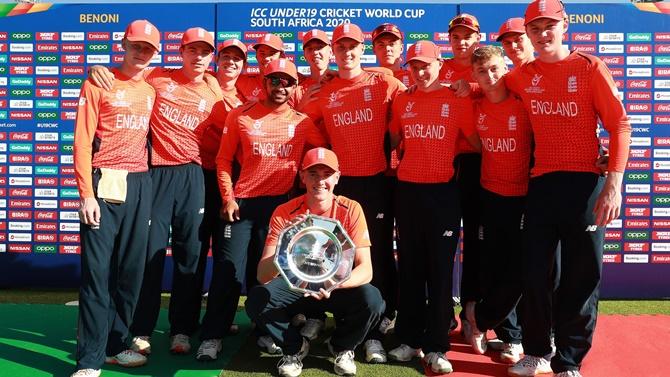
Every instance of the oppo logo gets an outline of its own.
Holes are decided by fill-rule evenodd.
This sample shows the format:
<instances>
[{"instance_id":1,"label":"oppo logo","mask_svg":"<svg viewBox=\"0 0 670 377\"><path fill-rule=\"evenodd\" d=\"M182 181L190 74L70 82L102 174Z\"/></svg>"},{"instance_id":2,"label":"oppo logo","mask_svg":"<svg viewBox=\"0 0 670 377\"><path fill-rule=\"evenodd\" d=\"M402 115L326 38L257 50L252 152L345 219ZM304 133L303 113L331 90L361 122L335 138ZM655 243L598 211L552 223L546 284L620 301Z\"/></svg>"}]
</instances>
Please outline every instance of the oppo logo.
<instances>
[{"instance_id":1,"label":"oppo logo","mask_svg":"<svg viewBox=\"0 0 670 377\"><path fill-rule=\"evenodd\" d=\"M277 32L272 34L278 36L283 39L293 39L294 37L294 33L290 32Z\"/></svg>"},{"instance_id":2,"label":"oppo logo","mask_svg":"<svg viewBox=\"0 0 670 377\"><path fill-rule=\"evenodd\" d=\"M621 249L621 245L619 244L611 244L607 243L603 245L604 250L612 251L616 250L620 250Z\"/></svg>"},{"instance_id":3,"label":"oppo logo","mask_svg":"<svg viewBox=\"0 0 670 377\"><path fill-rule=\"evenodd\" d=\"M83 79L79 78L66 78L61 80L64 85L80 85L83 83Z\"/></svg>"},{"instance_id":4,"label":"oppo logo","mask_svg":"<svg viewBox=\"0 0 670 377\"><path fill-rule=\"evenodd\" d=\"M40 119L55 119L57 118L57 114L54 112L39 112L35 115Z\"/></svg>"},{"instance_id":5,"label":"oppo logo","mask_svg":"<svg viewBox=\"0 0 670 377\"><path fill-rule=\"evenodd\" d=\"M670 197L665 196L661 196L659 197L655 197L654 199L654 203L657 204L666 204L670 203Z\"/></svg>"},{"instance_id":6,"label":"oppo logo","mask_svg":"<svg viewBox=\"0 0 670 377\"><path fill-rule=\"evenodd\" d=\"M12 96L30 96L33 94L32 91L33 90L25 89L12 89L10 93L11 93Z\"/></svg>"},{"instance_id":7,"label":"oppo logo","mask_svg":"<svg viewBox=\"0 0 670 377\"><path fill-rule=\"evenodd\" d=\"M429 39L429 34L427 33L409 33L408 36L409 39L420 40L425 39Z\"/></svg>"},{"instance_id":8,"label":"oppo logo","mask_svg":"<svg viewBox=\"0 0 670 377\"><path fill-rule=\"evenodd\" d=\"M109 46L107 45L89 45L87 48L88 50L93 51L107 51L109 50Z\"/></svg>"},{"instance_id":9,"label":"oppo logo","mask_svg":"<svg viewBox=\"0 0 670 377\"><path fill-rule=\"evenodd\" d=\"M630 180L649 180L650 178L650 174L648 173L627 173L627 178Z\"/></svg>"},{"instance_id":10,"label":"oppo logo","mask_svg":"<svg viewBox=\"0 0 670 377\"><path fill-rule=\"evenodd\" d=\"M628 239L645 239L649 237L649 233L647 232L626 232L625 234L625 238Z\"/></svg>"},{"instance_id":11,"label":"oppo logo","mask_svg":"<svg viewBox=\"0 0 670 377\"><path fill-rule=\"evenodd\" d=\"M56 251L56 247L52 245L38 245L34 246L34 252L51 253L55 253ZM51 240L51 238L48 238L48 240Z\"/></svg>"},{"instance_id":12,"label":"oppo logo","mask_svg":"<svg viewBox=\"0 0 670 377\"><path fill-rule=\"evenodd\" d=\"M32 38L32 34L30 33L12 33L11 36L12 39L16 39L23 40L30 39Z\"/></svg>"},{"instance_id":13,"label":"oppo logo","mask_svg":"<svg viewBox=\"0 0 670 377\"><path fill-rule=\"evenodd\" d=\"M57 57L54 55L41 55L43 56L38 56L37 59L38 62L44 62L46 63L51 62L55 62L57 61Z\"/></svg>"}]
</instances>

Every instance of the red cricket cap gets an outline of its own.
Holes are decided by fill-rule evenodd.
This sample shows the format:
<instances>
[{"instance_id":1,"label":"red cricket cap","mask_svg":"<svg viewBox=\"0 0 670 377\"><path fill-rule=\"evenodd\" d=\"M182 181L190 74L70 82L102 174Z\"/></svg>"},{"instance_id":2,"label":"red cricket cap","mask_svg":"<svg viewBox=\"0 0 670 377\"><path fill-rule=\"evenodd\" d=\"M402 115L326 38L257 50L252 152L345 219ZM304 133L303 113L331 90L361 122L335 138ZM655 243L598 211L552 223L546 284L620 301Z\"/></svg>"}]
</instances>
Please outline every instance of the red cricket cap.
<instances>
[{"instance_id":1,"label":"red cricket cap","mask_svg":"<svg viewBox=\"0 0 670 377\"><path fill-rule=\"evenodd\" d=\"M452 18L449 23L449 27L448 32L450 33L455 27L462 26L479 33L480 31L480 26L478 21L476 17L472 15L466 13L462 13Z\"/></svg>"},{"instance_id":2,"label":"red cricket cap","mask_svg":"<svg viewBox=\"0 0 670 377\"><path fill-rule=\"evenodd\" d=\"M213 51L216 49L213 36L206 30L200 27L193 27L185 31L182 37L181 42L181 47L191 43L200 42L204 42L211 46Z\"/></svg>"},{"instance_id":3,"label":"red cricket cap","mask_svg":"<svg viewBox=\"0 0 670 377\"><path fill-rule=\"evenodd\" d=\"M339 171L339 165L337 157L335 153L330 150L325 148L319 147L307 151L303 159L301 170L305 170L313 166L321 164L327 166L336 171Z\"/></svg>"},{"instance_id":4,"label":"red cricket cap","mask_svg":"<svg viewBox=\"0 0 670 377\"><path fill-rule=\"evenodd\" d=\"M234 38L232 39L228 39L219 45L218 54L222 51L227 48L236 48L240 50L242 52L245 59L246 61L247 55L247 49L246 45L239 40Z\"/></svg>"},{"instance_id":5,"label":"red cricket cap","mask_svg":"<svg viewBox=\"0 0 670 377\"><path fill-rule=\"evenodd\" d=\"M389 23L383 23L375 28L372 33L372 42L378 37L384 34L390 34L396 37L401 40L404 40L403 34L397 25Z\"/></svg>"},{"instance_id":6,"label":"red cricket cap","mask_svg":"<svg viewBox=\"0 0 670 377\"><path fill-rule=\"evenodd\" d=\"M406 58L407 62L414 60L423 61L421 62L429 63L442 58L440 48L431 41L424 40L420 40L414 44L409 47Z\"/></svg>"},{"instance_id":7,"label":"red cricket cap","mask_svg":"<svg viewBox=\"0 0 670 377\"><path fill-rule=\"evenodd\" d=\"M285 58L280 58L272 61L267 64L264 69L264 76L268 76L271 74L279 72L284 73L290 76L295 80L298 81L297 69L294 63L289 60Z\"/></svg>"},{"instance_id":8,"label":"red cricket cap","mask_svg":"<svg viewBox=\"0 0 670 377\"><path fill-rule=\"evenodd\" d=\"M530 3L526 9L524 25L525 25L539 18L547 18L560 21L564 19L566 15L563 3L558 0L535 0Z\"/></svg>"},{"instance_id":9,"label":"red cricket cap","mask_svg":"<svg viewBox=\"0 0 670 377\"><path fill-rule=\"evenodd\" d=\"M354 40L360 43L364 43L364 35L360 27L354 24L350 23L346 23L338 26L334 29L333 34L332 42L335 43L344 38L349 38Z\"/></svg>"},{"instance_id":10,"label":"red cricket cap","mask_svg":"<svg viewBox=\"0 0 670 377\"><path fill-rule=\"evenodd\" d=\"M313 29L309 31L304 33L302 39L302 43L303 47L307 45L310 41L315 40L315 39L323 42L329 45L331 44L330 39L327 34L323 30L317 29Z\"/></svg>"},{"instance_id":11,"label":"red cricket cap","mask_svg":"<svg viewBox=\"0 0 670 377\"><path fill-rule=\"evenodd\" d=\"M153 24L146 20L135 20L128 25L125 31L124 38L132 42L145 42L150 44L158 51L160 48L160 33L156 27Z\"/></svg>"},{"instance_id":12,"label":"red cricket cap","mask_svg":"<svg viewBox=\"0 0 670 377\"><path fill-rule=\"evenodd\" d=\"M257 42L253 47L256 51L260 45L266 45L272 48L281 52L284 52L283 42L281 38L277 35L270 33L266 33L263 37L259 38Z\"/></svg>"},{"instance_id":13,"label":"red cricket cap","mask_svg":"<svg viewBox=\"0 0 670 377\"><path fill-rule=\"evenodd\" d=\"M519 33L524 34L526 33L525 28L524 22L524 18L517 17L515 18L510 18L503 23L500 27L496 41L501 41L506 33Z\"/></svg>"}]
</instances>

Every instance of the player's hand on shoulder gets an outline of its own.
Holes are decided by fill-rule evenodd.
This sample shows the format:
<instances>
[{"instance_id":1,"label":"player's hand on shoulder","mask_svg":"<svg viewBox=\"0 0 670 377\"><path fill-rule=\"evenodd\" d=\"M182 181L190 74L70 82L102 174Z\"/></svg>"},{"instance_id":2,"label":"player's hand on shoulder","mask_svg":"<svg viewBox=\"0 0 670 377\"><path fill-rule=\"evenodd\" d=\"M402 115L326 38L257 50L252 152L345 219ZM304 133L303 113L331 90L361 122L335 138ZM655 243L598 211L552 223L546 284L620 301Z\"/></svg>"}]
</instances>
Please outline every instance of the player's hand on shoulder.
<instances>
[{"instance_id":1,"label":"player's hand on shoulder","mask_svg":"<svg viewBox=\"0 0 670 377\"><path fill-rule=\"evenodd\" d=\"M93 66L89 67L89 77L93 83L95 85L106 90L111 90L113 86L115 78L114 74L107 68L98 64Z\"/></svg>"}]
</instances>

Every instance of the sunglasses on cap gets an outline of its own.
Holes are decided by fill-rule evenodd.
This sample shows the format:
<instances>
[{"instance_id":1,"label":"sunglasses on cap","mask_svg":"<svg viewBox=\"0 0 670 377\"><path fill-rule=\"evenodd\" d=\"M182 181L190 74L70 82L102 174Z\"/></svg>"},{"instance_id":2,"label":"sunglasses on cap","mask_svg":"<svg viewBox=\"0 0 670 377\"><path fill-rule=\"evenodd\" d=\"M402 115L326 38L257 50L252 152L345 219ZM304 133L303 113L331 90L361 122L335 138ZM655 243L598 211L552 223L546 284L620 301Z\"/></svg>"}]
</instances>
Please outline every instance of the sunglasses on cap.
<instances>
[{"instance_id":1,"label":"sunglasses on cap","mask_svg":"<svg viewBox=\"0 0 670 377\"><path fill-rule=\"evenodd\" d=\"M276 87L280 86L284 88L291 87L295 85L297 81L294 80L276 76L269 76L265 78L267 78L272 86Z\"/></svg>"},{"instance_id":2,"label":"sunglasses on cap","mask_svg":"<svg viewBox=\"0 0 670 377\"><path fill-rule=\"evenodd\" d=\"M396 25L389 23L383 23L374 29L371 35L372 39L376 39L379 35L385 33L389 33L393 34L397 36L402 36L402 33Z\"/></svg>"},{"instance_id":3,"label":"sunglasses on cap","mask_svg":"<svg viewBox=\"0 0 670 377\"><path fill-rule=\"evenodd\" d=\"M480 30L480 26L477 20L470 16L460 16L451 20L449 24L449 29L450 29L456 26L466 26L474 28L478 30Z\"/></svg>"}]
</instances>

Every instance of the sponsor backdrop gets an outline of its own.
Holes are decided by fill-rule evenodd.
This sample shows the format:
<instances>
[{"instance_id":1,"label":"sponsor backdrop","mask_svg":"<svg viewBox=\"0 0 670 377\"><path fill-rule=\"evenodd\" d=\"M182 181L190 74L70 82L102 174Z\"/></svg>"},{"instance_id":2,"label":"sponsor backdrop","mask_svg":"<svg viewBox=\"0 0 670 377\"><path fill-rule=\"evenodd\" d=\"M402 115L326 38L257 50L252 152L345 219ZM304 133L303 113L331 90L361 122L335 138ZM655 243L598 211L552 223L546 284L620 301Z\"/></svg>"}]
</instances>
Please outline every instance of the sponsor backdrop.
<instances>
[{"instance_id":1,"label":"sponsor backdrop","mask_svg":"<svg viewBox=\"0 0 670 377\"><path fill-rule=\"evenodd\" d=\"M369 41L371 31L382 22L394 22L404 31L406 46L420 39L431 39L441 46L445 57L450 55L447 32L449 19L459 12L472 13L480 19L485 44L494 43L498 27L508 17L523 16L525 4L447 4L303 3L289 5L280 3L60 5L44 4L1 4L0 12L0 286L77 286L79 279L79 246L78 197L74 178L72 150L73 126L79 92L88 65L97 64L109 65L118 64L122 55L120 43L125 25L137 18L149 18L162 31L162 52L153 60L156 65L178 66L181 31L191 26L202 26L214 33L218 42L236 37L251 46L257 38L268 32L278 33L283 39L288 56L296 62L303 73L308 73L300 41L303 32L314 27L329 31L341 23L352 22L360 25L368 38L363 62L367 65L376 65ZM634 128L631 156L624 183L624 206L622 217L607 229L604 254L603 297L637 298L670 297L670 288L666 277L670 271L670 31L670 18L663 4L572 4L568 3L570 26L564 42L568 47L599 56L607 63L614 77ZM251 53L248 71L257 72L255 56ZM166 274L164 284L169 285L170 274ZM189 14L188 18L172 16L176 14Z\"/></svg>"}]
</instances>

